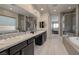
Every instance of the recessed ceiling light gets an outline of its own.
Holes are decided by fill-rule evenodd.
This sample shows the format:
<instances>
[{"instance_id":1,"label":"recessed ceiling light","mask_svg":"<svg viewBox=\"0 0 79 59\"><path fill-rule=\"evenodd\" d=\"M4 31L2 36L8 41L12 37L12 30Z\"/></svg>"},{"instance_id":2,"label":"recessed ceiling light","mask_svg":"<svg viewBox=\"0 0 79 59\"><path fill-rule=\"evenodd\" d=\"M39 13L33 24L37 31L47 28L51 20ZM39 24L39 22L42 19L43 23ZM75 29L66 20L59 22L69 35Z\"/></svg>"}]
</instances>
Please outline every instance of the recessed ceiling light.
<instances>
[{"instance_id":1,"label":"recessed ceiling light","mask_svg":"<svg viewBox=\"0 0 79 59\"><path fill-rule=\"evenodd\" d=\"M13 8L10 8L11 11Z\"/></svg>"},{"instance_id":2,"label":"recessed ceiling light","mask_svg":"<svg viewBox=\"0 0 79 59\"><path fill-rule=\"evenodd\" d=\"M68 8L69 9L71 9L70 5Z\"/></svg>"},{"instance_id":3,"label":"recessed ceiling light","mask_svg":"<svg viewBox=\"0 0 79 59\"><path fill-rule=\"evenodd\" d=\"M56 9L52 10L55 12L56 12Z\"/></svg>"},{"instance_id":4,"label":"recessed ceiling light","mask_svg":"<svg viewBox=\"0 0 79 59\"><path fill-rule=\"evenodd\" d=\"M39 9L42 11L45 9L43 8Z\"/></svg>"}]
</instances>

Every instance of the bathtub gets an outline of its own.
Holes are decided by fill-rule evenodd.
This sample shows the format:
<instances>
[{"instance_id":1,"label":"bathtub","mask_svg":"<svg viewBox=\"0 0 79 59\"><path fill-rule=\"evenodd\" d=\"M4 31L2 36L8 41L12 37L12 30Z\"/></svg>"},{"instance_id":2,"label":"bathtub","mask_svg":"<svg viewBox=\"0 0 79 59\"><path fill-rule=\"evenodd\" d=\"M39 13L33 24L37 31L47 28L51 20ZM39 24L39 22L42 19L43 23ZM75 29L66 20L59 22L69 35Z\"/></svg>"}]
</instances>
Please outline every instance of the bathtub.
<instances>
[{"instance_id":1,"label":"bathtub","mask_svg":"<svg viewBox=\"0 0 79 59\"><path fill-rule=\"evenodd\" d=\"M79 46L79 37L69 37L69 40L74 44L78 46Z\"/></svg>"},{"instance_id":2,"label":"bathtub","mask_svg":"<svg viewBox=\"0 0 79 59\"><path fill-rule=\"evenodd\" d=\"M69 55L79 55L79 37L67 37L63 39L63 43L65 47L68 52Z\"/></svg>"}]
</instances>

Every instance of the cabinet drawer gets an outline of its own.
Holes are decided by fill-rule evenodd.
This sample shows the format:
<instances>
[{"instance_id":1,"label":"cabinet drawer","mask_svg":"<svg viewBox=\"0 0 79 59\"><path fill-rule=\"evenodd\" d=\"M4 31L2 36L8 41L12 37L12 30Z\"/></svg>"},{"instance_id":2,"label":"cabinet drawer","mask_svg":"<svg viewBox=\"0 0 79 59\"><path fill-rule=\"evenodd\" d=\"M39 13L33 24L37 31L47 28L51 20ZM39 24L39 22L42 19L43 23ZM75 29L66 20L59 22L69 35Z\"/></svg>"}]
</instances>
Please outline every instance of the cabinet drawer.
<instances>
[{"instance_id":1,"label":"cabinet drawer","mask_svg":"<svg viewBox=\"0 0 79 59\"><path fill-rule=\"evenodd\" d=\"M28 45L32 43L34 41L33 37L32 39L28 39L27 42Z\"/></svg>"},{"instance_id":2,"label":"cabinet drawer","mask_svg":"<svg viewBox=\"0 0 79 59\"><path fill-rule=\"evenodd\" d=\"M21 55L21 52L19 50L16 54L15 52L15 55Z\"/></svg>"},{"instance_id":3,"label":"cabinet drawer","mask_svg":"<svg viewBox=\"0 0 79 59\"><path fill-rule=\"evenodd\" d=\"M10 48L10 54L14 54L19 51L26 46L27 46L27 41L23 41L25 42L19 43L19 44L14 46Z\"/></svg>"},{"instance_id":4,"label":"cabinet drawer","mask_svg":"<svg viewBox=\"0 0 79 59\"><path fill-rule=\"evenodd\" d=\"M0 52L0 55L8 55L8 51L6 50L2 52Z\"/></svg>"}]
</instances>

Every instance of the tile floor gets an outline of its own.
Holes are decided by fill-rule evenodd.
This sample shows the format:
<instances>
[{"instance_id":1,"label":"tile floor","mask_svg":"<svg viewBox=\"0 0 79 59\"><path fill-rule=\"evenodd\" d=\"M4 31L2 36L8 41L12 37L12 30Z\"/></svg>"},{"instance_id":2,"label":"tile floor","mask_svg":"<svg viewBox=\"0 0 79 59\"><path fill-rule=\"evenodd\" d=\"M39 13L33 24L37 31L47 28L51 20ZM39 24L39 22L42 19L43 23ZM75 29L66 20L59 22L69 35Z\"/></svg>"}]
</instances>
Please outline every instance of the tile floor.
<instances>
[{"instance_id":1,"label":"tile floor","mask_svg":"<svg viewBox=\"0 0 79 59\"><path fill-rule=\"evenodd\" d=\"M66 49L63 44L61 38L56 35L52 35L51 38L47 39L47 40L43 45L39 46L35 46L35 50L34 48L35 52L34 54L37 55L68 55L68 51L67 53Z\"/></svg>"}]
</instances>

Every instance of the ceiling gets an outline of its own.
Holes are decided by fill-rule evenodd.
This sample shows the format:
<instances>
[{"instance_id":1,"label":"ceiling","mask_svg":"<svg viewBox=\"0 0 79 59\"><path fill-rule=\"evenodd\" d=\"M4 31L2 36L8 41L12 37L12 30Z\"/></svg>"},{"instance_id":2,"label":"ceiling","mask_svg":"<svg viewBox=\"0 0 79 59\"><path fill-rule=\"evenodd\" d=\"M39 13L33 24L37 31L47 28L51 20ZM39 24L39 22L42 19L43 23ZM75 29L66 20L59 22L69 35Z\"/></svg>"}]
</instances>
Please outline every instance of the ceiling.
<instances>
[{"instance_id":1,"label":"ceiling","mask_svg":"<svg viewBox=\"0 0 79 59\"><path fill-rule=\"evenodd\" d=\"M25 10L20 7L19 7L15 4L0 4L0 8L2 8L9 11L15 12L15 13L24 15L29 16L33 16L34 18L34 15Z\"/></svg>"},{"instance_id":2,"label":"ceiling","mask_svg":"<svg viewBox=\"0 0 79 59\"><path fill-rule=\"evenodd\" d=\"M40 13L44 13L47 12L51 14L52 16L52 14L56 14L60 12L67 12L72 10L77 7L76 6L75 4L32 4L34 8L38 10ZM29 16L35 16L33 15L27 11L21 8L14 4L0 4L0 7L8 10L11 11L21 14ZM42 11L39 9L43 8L45 10ZM71 9L68 9L68 7L71 7ZM12 10L9 9L12 8Z\"/></svg>"},{"instance_id":3,"label":"ceiling","mask_svg":"<svg viewBox=\"0 0 79 59\"><path fill-rule=\"evenodd\" d=\"M76 9L76 5L74 4L33 4L34 8L36 9L41 13L49 12L51 14L56 14L60 12L68 12L74 9L75 7ZM41 9L42 8L45 10L41 11Z\"/></svg>"}]
</instances>

